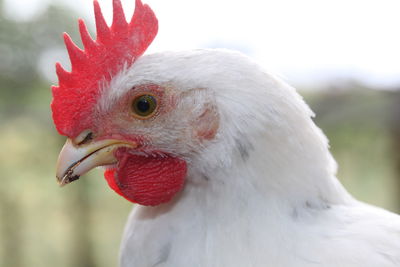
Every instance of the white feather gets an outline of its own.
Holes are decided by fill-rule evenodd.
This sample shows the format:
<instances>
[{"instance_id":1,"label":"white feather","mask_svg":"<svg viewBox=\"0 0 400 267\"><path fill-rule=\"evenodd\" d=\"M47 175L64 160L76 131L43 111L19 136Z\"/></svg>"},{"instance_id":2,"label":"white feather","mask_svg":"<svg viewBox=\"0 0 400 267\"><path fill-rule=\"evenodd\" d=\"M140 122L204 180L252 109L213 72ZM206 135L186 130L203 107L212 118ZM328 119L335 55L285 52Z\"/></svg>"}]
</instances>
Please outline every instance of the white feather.
<instances>
[{"instance_id":1,"label":"white feather","mask_svg":"<svg viewBox=\"0 0 400 267\"><path fill-rule=\"evenodd\" d=\"M356 201L348 194L336 178L336 164L329 151L327 139L312 121L312 112L293 88L263 70L249 59L239 53L222 50L198 50L186 52L170 52L143 56L130 68L125 70L111 81L109 90L105 90L99 105L99 110L107 110L133 86L145 83L168 84L182 91L203 88L207 93L198 93L193 109L200 108L207 101L214 100L220 116L220 126L215 140L196 148L198 153L181 152L189 161L189 171L184 190L172 202L155 207L135 207L128 221L123 238L121 254L121 267L134 267L164 266L173 267L225 267L294 266L389 267L400 266L400 220L398 215ZM164 128L164 135L177 133ZM172 150L179 154L179 146Z\"/></svg>"}]
</instances>

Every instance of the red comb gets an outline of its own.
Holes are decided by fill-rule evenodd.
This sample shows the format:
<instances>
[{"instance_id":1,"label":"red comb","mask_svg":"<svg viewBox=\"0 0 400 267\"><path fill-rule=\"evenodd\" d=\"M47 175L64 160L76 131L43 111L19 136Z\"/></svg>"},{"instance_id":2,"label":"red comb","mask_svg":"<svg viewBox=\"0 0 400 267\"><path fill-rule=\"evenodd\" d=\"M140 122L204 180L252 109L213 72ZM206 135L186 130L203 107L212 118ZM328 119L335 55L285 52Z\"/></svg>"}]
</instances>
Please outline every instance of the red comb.
<instances>
[{"instance_id":1,"label":"red comb","mask_svg":"<svg viewBox=\"0 0 400 267\"><path fill-rule=\"evenodd\" d=\"M83 20L79 20L79 28L84 50L76 46L66 32L64 38L72 66L71 72L66 71L58 62L55 66L60 85L52 87L53 99L51 106L55 125L60 134L72 137L76 136L85 129L89 129L91 124L91 114L98 98L102 82L107 82L125 66L129 67L137 58L143 54L156 35L158 28L157 19L148 5L143 5L140 0L136 0L136 7L130 23L126 21L120 0L113 0L113 21L111 27L107 26L97 0L94 0L94 7L97 35L97 39L93 40L90 36Z\"/></svg>"}]
</instances>

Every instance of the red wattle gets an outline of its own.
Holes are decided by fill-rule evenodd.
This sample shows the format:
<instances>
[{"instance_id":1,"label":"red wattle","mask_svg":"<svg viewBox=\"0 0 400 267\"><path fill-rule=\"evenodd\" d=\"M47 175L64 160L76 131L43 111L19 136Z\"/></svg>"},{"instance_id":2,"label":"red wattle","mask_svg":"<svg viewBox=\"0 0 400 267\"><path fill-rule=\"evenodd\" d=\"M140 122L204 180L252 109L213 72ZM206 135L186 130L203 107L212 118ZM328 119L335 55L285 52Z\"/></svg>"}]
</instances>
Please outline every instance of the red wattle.
<instances>
[{"instance_id":1,"label":"red wattle","mask_svg":"<svg viewBox=\"0 0 400 267\"><path fill-rule=\"evenodd\" d=\"M116 169L110 169L105 172L105 177L110 187L119 194L128 200L132 202L147 206L155 206L170 201L183 187L187 169L185 160L170 156L160 157L162 156L152 157L148 157L131 154L124 150L119 150L115 155L119 161Z\"/></svg>"},{"instance_id":2,"label":"red wattle","mask_svg":"<svg viewBox=\"0 0 400 267\"><path fill-rule=\"evenodd\" d=\"M111 189L113 189L115 192L124 197L117 184L116 185L115 175L116 169L107 169L104 173L105 178L107 182Z\"/></svg>"}]
</instances>

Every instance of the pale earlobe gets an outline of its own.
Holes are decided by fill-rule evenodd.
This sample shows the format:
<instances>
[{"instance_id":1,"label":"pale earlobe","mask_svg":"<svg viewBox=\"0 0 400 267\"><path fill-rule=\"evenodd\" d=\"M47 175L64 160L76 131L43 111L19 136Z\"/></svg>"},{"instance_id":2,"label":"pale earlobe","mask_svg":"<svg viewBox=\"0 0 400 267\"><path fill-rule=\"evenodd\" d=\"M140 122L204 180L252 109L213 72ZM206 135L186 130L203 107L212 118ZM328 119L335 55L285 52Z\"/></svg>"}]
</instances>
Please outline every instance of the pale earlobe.
<instances>
[{"instance_id":1,"label":"pale earlobe","mask_svg":"<svg viewBox=\"0 0 400 267\"><path fill-rule=\"evenodd\" d=\"M194 127L193 127L195 135L201 141L210 140L214 139L219 127L219 115L214 105L207 105L204 110L201 114L194 122Z\"/></svg>"}]
</instances>

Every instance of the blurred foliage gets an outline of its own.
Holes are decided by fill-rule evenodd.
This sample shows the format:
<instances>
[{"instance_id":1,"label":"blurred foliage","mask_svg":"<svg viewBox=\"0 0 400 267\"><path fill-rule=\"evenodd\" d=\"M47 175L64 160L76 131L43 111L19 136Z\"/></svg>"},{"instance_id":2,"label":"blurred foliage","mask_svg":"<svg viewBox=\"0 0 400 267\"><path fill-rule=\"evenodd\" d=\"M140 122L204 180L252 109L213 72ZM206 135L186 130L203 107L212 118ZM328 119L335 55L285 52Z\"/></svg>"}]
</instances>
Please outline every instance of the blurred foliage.
<instances>
[{"instance_id":1,"label":"blurred foliage","mask_svg":"<svg viewBox=\"0 0 400 267\"><path fill-rule=\"evenodd\" d=\"M39 74L38 63L47 50L63 47L61 33L66 30L77 40L76 16L63 7L50 6L47 11L26 22L19 22L5 18L1 8L2 0L0 0L0 118L1 125L0 138L0 165L2 185L0 189L0 267L45 266L67 267L116 266L120 239L131 205L109 189L99 170L61 190L56 184L54 176L56 159L64 139L57 134L52 124L49 106L51 95L48 82ZM349 84L346 90L331 88L318 92L304 92L305 97L317 115L315 119L330 139L332 150L339 164L339 177L352 194L361 200L400 212L399 190L400 152L399 93L370 90L355 84Z\"/></svg>"},{"instance_id":2,"label":"blurred foliage","mask_svg":"<svg viewBox=\"0 0 400 267\"><path fill-rule=\"evenodd\" d=\"M355 83L349 83L346 88L326 88L318 93L305 93L306 100L316 114L315 121L323 130L330 141L331 150L338 163L338 177L349 191L357 198L366 202L380 206L396 212L400 212L400 172L395 167L399 162L398 157L400 150L394 144L400 140L400 135L392 130L400 126L400 112L394 112L400 105L400 93L368 89Z\"/></svg>"},{"instance_id":3,"label":"blurred foliage","mask_svg":"<svg viewBox=\"0 0 400 267\"><path fill-rule=\"evenodd\" d=\"M1 95L0 102L0 108L1 114L9 116L23 112L30 108L26 106L34 102L31 98L37 98L37 96L49 98L48 89L48 82L43 80L40 76L38 70L38 63L40 58L44 52L55 47L61 47L61 32L66 31L76 32L76 22L67 10L54 6L50 6L45 13L39 15L31 21L25 22L14 21L6 18L3 12L0 15L0 53L1 57L0 64Z\"/></svg>"}]
</instances>

